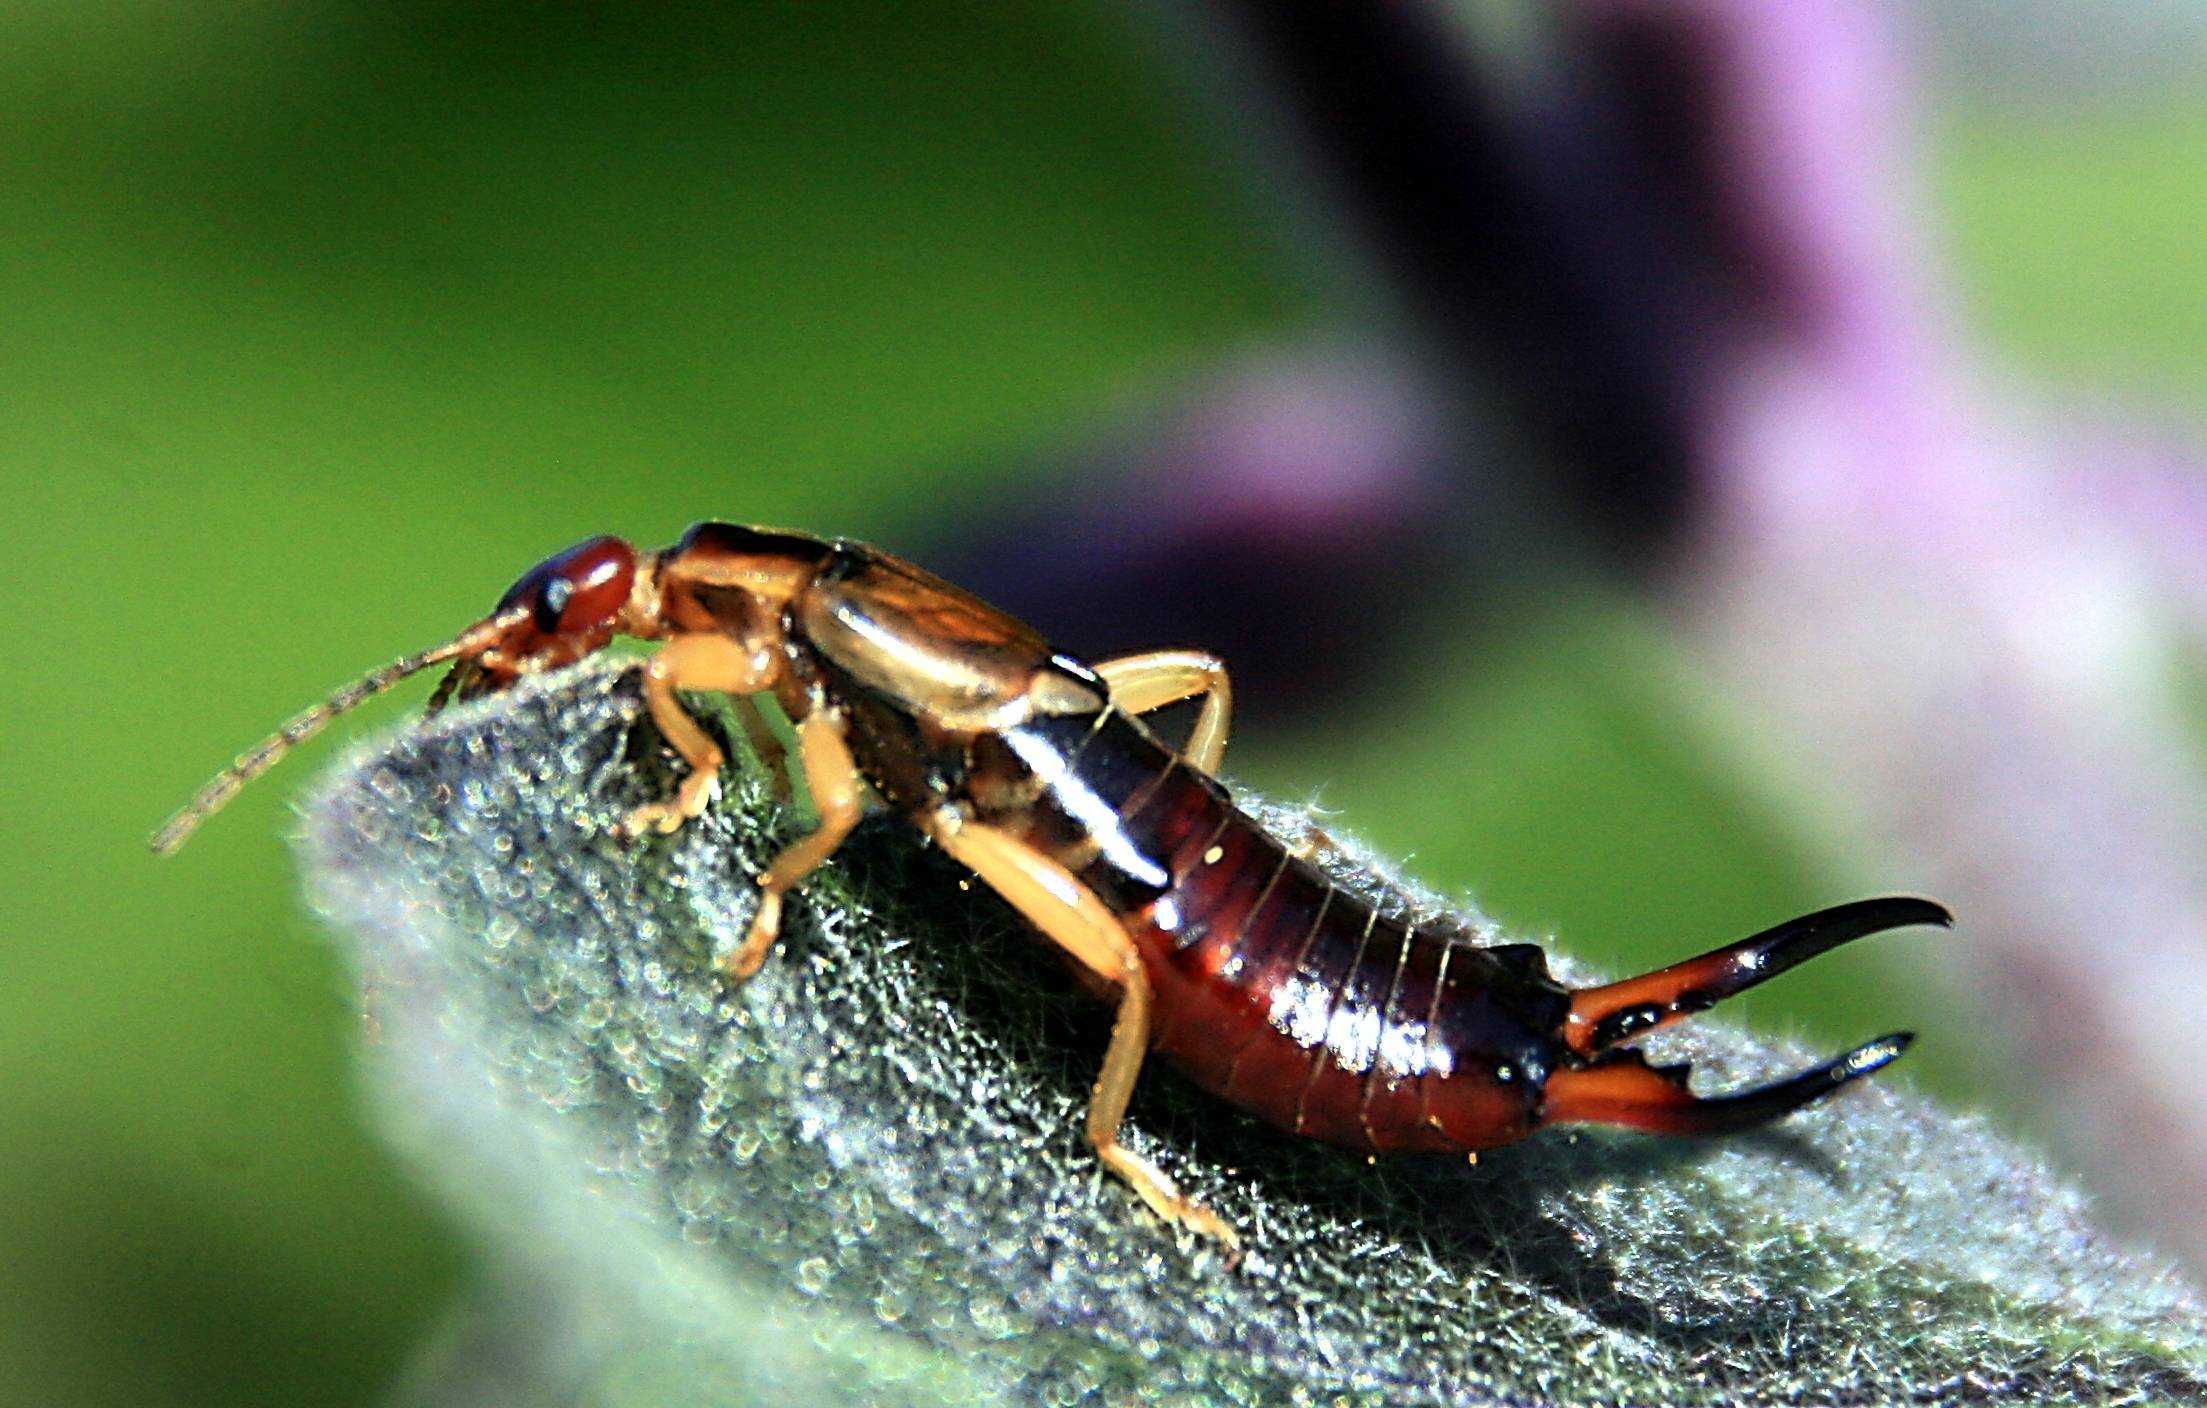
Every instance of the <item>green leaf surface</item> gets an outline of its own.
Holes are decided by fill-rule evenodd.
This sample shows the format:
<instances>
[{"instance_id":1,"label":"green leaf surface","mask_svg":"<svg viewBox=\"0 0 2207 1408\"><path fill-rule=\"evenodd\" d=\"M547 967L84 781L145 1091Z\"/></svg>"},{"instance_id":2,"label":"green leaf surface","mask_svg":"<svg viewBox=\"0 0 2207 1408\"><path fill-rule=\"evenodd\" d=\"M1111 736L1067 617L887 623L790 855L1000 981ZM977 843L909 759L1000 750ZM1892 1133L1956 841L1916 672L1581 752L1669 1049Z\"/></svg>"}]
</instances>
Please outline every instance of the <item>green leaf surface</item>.
<instances>
[{"instance_id":1,"label":"green leaf surface","mask_svg":"<svg viewBox=\"0 0 2207 1408\"><path fill-rule=\"evenodd\" d=\"M1123 1185L1099 1173L1078 1132L1108 1019L994 897L887 817L864 828L791 909L783 946L755 981L730 991L711 963L743 930L762 859L803 824L738 765L713 813L673 837L626 845L609 824L672 776L626 672L575 671L440 718L353 762L311 808L305 850L316 897L356 944L370 1013L367 1080L391 1135L482 1239L485 1291L422 1362L404 1401L593 1404L1762 1404L2207 1402L2203 1302L2164 1267L2105 1238L2035 1157L1879 1078L1772 1130L1713 1144L1558 1130L1479 1159L1367 1159L1290 1139L1224 1107L1158 1065L1144 1075L1126 1137L1242 1228L1251 1250L1239 1268L1155 1222ZM1649 1043L1661 1057L1696 1059L1703 1089L1769 1076L1809 1057L1707 1021ZM1391 904L1435 912L1437 900L1343 862Z\"/></svg>"}]
</instances>

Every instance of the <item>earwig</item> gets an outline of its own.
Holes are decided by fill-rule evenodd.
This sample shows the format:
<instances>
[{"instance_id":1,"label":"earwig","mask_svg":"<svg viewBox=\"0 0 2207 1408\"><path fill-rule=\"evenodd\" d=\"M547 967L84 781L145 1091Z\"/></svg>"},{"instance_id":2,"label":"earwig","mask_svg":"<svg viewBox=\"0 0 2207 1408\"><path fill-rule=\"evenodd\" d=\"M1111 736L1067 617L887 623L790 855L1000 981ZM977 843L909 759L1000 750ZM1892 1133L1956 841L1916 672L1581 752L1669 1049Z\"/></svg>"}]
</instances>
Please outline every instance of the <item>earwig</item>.
<instances>
[{"instance_id":1,"label":"earwig","mask_svg":"<svg viewBox=\"0 0 2207 1408\"><path fill-rule=\"evenodd\" d=\"M1889 896L1822 910L1648 975L1576 989L1552 977L1535 944L1484 945L1392 915L1339 884L1237 806L1215 775L1228 738L1232 692L1222 663L1201 651L1158 651L1086 665L1052 650L1031 628L916 567L859 543L707 522L667 549L641 557L618 538L593 538L532 568L485 617L445 643L375 671L295 719L218 776L152 838L165 853L285 751L352 707L431 665L453 662L430 708L502 691L523 676L575 662L623 635L660 643L642 669L647 712L689 770L672 796L637 808L621 826L629 837L676 830L707 807L724 755L676 697L684 689L732 695L755 746L772 765L782 754L756 712L755 697L771 694L791 720L818 821L767 865L753 922L720 965L732 983L758 970L778 937L783 897L839 848L873 794L996 891L1116 1006L1116 1018L1085 1129L1099 1159L1164 1219L1236 1247L1235 1230L1117 1139L1145 1055L1155 1050L1216 1096L1293 1133L1358 1150L1479 1152L1564 1122L1595 1122L1672 1135L1720 1135L1780 1118L1890 1063L1913 1038L1892 1033L1787 1079L1725 1096L1693 1095L1686 1065L1654 1066L1625 1043L1694 1014L1843 943L1900 926L1950 924L1948 912L1929 900ZM1190 740L1176 751L1153 734L1143 716L1191 698L1200 706Z\"/></svg>"}]
</instances>

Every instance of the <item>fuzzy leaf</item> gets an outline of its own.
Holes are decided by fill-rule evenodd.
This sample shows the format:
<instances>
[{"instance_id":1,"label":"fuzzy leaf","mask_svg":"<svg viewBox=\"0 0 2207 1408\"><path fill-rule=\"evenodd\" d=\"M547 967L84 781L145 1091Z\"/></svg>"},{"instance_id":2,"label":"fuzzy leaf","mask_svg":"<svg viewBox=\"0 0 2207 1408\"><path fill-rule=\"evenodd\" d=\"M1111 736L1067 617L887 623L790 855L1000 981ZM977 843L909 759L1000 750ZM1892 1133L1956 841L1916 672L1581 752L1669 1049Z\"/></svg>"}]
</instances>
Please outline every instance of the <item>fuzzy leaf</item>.
<instances>
[{"instance_id":1,"label":"fuzzy leaf","mask_svg":"<svg viewBox=\"0 0 2207 1408\"><path fill-rule=\"evenodd\" d=\"M1241 1226L1251 1251L1239 1269L1162 1227L1088 1156L1079 1127L1108 1019L997 900L889 818L868 825L790 910L783 947L750 985L729 991L711 959L742 932L761 860L801 825L740 765L712 814L673 837L624 845L609 822L669 786L670 767L623 671L574 671L446 716L353 763L312 806L305 847L315 894L356 944L370 1013L369 1086L393 1137L483 1240L489 1287L399 1397L417 1403L1666 1404L2207 1402L2203 1302L2160 1265L2114 1245L2033 1157L1879 1078L1768 1132L1714 1144L1555 1131L1480 1159L1366 1160L1273 1133L1153 1065L1137 1094L1127 1139ZM1711 1086L1766 1076L1807 1059L1705 1019L1658 1054L1695 1057ZM1395 904L1431 908L1430 898L1366 874Z\"/></svg>"}]
</instances>

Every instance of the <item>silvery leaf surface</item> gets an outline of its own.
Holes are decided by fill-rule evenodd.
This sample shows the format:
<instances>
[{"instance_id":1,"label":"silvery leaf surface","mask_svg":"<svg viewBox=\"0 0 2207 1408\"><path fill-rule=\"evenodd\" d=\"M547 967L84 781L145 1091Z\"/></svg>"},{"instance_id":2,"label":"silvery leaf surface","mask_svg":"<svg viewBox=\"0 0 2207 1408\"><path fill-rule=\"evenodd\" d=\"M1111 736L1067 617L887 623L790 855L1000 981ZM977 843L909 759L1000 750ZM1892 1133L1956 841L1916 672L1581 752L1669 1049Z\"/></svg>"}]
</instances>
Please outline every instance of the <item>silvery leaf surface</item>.
<instances>
[{"instance_id":1,"label":"silvery leaf surface","mask_svg":"<svg viewBox=\"0 0 2207 1408\"><path fill-rule=\"evenodd\" d=\"M744 931L762 861L805 824L739 759L710 814L671 837L624 843L611 824L676 776L624 670L574 670L439 717L348 764L310 806L303 851L314 895L356 954L368 1015L364 1081L381 1123L478 1241L482 1289L397 1395L418 1404L1940 1404L2207 1402L2203 1301L2160 1263L2108 1239L2033 1156L1880 1077L1760 1134L1713 1143L1558 1130L1479 1158L1367 1159L1281 1136L1153 1065L1138 1089L1125 1139L1240 1226L1250 1250L1239 1266L1156 1221L1090 1158L1079 1129L1109 1017L994 897L889 817L866 825L789 910L782 946L754 981L731 990L712 964ZM1659 1058L1696 1060L1698 1089L1720 1088L1798 1068L1810 1055L1706 1020L1650 1044ZM1479 941L1503 937L1344 850L1332 860L1345 879ZM1260 809L1284 833L1306 824L1287 809Z\"/></svg>"}]
</instances>

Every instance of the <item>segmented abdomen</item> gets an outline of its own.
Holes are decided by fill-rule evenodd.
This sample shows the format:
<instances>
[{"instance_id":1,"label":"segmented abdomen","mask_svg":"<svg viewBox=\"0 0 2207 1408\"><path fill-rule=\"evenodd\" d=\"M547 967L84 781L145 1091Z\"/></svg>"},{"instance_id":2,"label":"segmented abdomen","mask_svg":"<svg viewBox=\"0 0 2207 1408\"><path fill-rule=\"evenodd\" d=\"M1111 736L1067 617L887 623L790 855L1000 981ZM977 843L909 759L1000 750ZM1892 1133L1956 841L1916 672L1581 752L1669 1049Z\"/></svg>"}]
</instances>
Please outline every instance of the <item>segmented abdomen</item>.
<instances>
[{"instance_id":1,"label":"segmented abdomen","mask_svg":"<svg viewBox=\"0 0 2207 1408\"><path fill-rule=\"evenodd\" d=\"M1000 736L1022 768L1043 784L1039 799L990 820L1064 864L1122 918L1141 952L1155 996L1151 1044L1206 1088L1292 1132L1364 1150L1477 1149L1519 1138L1531 1126L1565 1000L1532 949L1487 949L1413 928L1330 881L1233 805L1223 786L1198 774L1125 716L1109 710L1100 717L1048 719Z\"/></svg>"}]
</instances>

